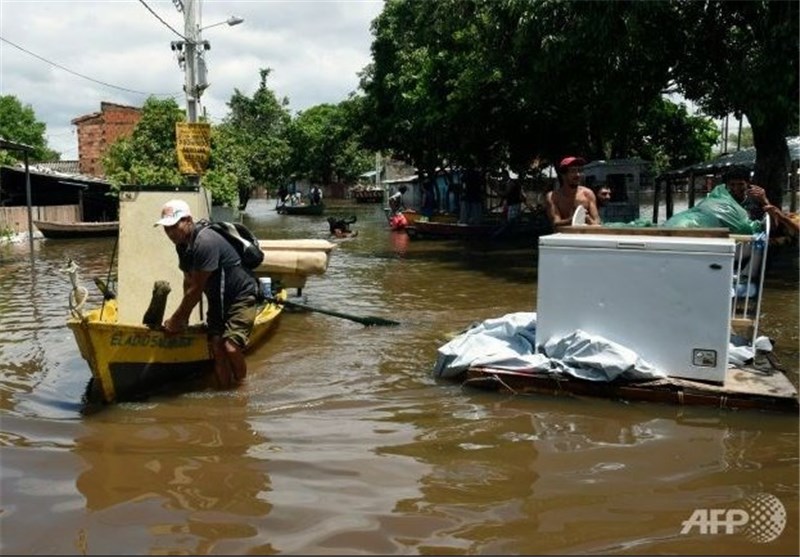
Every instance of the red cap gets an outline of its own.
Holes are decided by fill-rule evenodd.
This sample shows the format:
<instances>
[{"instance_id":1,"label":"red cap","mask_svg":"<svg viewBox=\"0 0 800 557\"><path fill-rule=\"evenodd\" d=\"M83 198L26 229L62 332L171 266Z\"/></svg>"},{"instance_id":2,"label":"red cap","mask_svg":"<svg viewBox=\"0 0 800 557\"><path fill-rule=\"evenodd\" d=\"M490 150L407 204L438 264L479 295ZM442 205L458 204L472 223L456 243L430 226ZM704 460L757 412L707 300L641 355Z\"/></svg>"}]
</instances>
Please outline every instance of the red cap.
<instances>
[{"instance_id":1,"label":"red cap","mask_svg":"<svg viewBox=\"0 0 800 557\"><path fill-rule=\"evenodd\" d=\"M562 169L567 168L573 166L583 166L586 164L586 160L580 157L569 156L564 158L560 161L558 168Z\"/></svg>"}]
</instances>

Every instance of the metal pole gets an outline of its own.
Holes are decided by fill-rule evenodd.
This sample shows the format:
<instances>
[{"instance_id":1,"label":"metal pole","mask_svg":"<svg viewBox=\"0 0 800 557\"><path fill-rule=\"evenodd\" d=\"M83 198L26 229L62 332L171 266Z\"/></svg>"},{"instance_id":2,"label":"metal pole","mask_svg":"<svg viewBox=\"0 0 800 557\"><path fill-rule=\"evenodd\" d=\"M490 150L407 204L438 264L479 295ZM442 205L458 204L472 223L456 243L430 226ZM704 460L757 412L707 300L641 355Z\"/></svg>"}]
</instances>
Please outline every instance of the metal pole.
<instances>
[{"instance_id":1,"label":"metal pole","mask_svg":"<svg viewBox=\"0 0 800 557\"><path fill-rule=\"evenodd\" d=\"M197 45L199 33L199 26L197 21L198 9L198 5L196 0L186 0L184 12L185 20L185 24L184 33L187 40L185 47L185 90L187 106L187 121L193 123L197 121L197 104L198 106L196 79L197 59Z\"/></svg>"},{"instance_id":2,"label":"metal pole","mask_svg":"<svg viewBox=\"0 0 800 557\"><path fill-rule=\"evenodd\" d=\"M197 83L197 48L200 35L199 17L200 13L199 0L186 0L184 8L185 24L184 31L186 39L185 52L185 90L187 106L187 122L192 123L197 122L199 101ZM189 185L199 186L200 178L196 175L192 175L187 178Z\"/></svg>"},{"instance_id":3,"label":"metal pole","mask_svg":"<svg viewBox=\"0 0 800 557\"><path fill-rule=\"evenodd\" d=\"M29 153L25 149L24 154L25 175L26 181L26 194L28 214L28 222L29 242L31 263L33 264L34 258L34 251L32 215L32 199L30 175L29 164Z\"/></svg>"}]
</instances>

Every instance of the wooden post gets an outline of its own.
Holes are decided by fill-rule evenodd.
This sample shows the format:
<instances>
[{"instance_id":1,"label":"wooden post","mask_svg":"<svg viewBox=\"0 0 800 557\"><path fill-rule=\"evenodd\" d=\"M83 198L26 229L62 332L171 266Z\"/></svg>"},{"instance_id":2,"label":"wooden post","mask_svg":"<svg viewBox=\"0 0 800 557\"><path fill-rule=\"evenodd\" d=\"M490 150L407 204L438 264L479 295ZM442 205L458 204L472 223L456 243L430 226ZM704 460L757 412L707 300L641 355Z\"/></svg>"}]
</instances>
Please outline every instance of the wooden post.
<instances>
[{"instance_id":1,"label":"wooden post","mask_svg":"<svg viewBox=\"0 0 800 557\"><path fill-rule=\"evenodd\" d=\"M157 280L154 284L151 301L143 317L142 323L153 329L158 328L162 325L166 308L167 298L171 290L169 281Z\"/></svg>"},{"instance_id":2,"label":"wooden post","mask_svg":"<svg viewBox=\"0 0 800 557\"><path fill-rule=\"evenodd\" d=\"M666 216L667 220L671 218L673 214L674 205L673 200L673 184L669 180L666 184L665 196Z\"/></svg>"},{"instance_id":3,"label":"wooden post","mask_svg":"<svg viewBox=\"0 0 800 557\"><path fill-rule=\"evenodd\" d=\"M695 175L693 170L689 173L688 192L688 207L693 208L695 204Z\"/></svg>"},{"instance_id":4,"label":"wooden post","mask_svg":"<svg viewBox=\"0 0 800 557\"><path fill-rule=\"evenodd\" d=\"M653 208L652 223L656 226L658 223L659 207L659 201L661 189L661 185L663 180L656 180L654 187L653 204Z\"/></svg>"}]
</instances>

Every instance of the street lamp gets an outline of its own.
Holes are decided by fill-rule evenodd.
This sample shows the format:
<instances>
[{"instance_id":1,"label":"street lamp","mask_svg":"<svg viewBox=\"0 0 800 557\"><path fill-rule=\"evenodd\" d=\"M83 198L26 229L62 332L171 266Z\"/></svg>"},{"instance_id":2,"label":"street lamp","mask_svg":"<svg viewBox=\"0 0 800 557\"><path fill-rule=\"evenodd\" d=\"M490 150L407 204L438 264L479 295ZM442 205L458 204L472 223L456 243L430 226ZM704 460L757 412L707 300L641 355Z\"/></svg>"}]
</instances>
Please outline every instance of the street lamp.
<instances>
[{"instance_id":1,"label":"street lamp","mask_svg":"<svg viewBox=\"0 0 800 557\"><path fill-rule=\"evenodd\" d=\"M184 16L184 28L185 42L173 42L173 50L179 51L178 58L183 60L185 75L185 90L187 105L187 118L189 122L196 122L198 117L199 100L202 93L208 86L206 78L205 64L203 58L203 50L207 50L211 47L208 42L201 39L201 31L220 25L235 26L245 21L242 17L231 16L226 20L202 27L200 25L200 0L184 0L182 4ZM180 53L181 46L185 46L185 53Z\"/></svg>"},{"instance_id":2,"label":"street lamp","mask_svg":"<svg viewBox=\"0 0 800 557\"><path fill-rule=\"evenodd\" d=\"M235 16L230 16L227 20L223 21L200 28L199 31L201 31L217 26L225 24L229 26L234 26L243 23L245 19Z\"/></svg>"}]
</instances>

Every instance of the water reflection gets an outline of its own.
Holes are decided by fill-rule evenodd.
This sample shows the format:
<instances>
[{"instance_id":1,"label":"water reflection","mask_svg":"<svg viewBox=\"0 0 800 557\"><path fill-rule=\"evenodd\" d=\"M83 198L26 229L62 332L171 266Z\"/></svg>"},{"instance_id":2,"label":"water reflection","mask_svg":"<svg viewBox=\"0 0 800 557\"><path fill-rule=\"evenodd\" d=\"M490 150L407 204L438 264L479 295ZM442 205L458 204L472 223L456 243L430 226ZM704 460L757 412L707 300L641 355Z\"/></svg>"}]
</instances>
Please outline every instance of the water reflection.
<instances>
[{"instance_id":1,"label":"water reflection","mask_svg":"<svg viewBox=\"0 0 800 557\"><path fill-rule=\"evenodd\" d=\"M261 521L273 509L268 497L272 489L268 469L269 462L262 457L270 442L249 424L246 398L237 396L208 396L205 416L201 419L193 408L198 397L169 400L169 409L159 406L157 415L152 413L160 404L131 404L99 414L86 421L87 433L77 438L73 451L88 465L76 480L77 489L85 497L87 510L103 515L93 519L113 525L123 512L121 524L127 524L110 537L106 531L98 540L88 539L94 552L115 553L121 548L134 553L157 552L203 554L227 551L247 539L250 544L258 535ZM112 540L113 546L101 547Z\"/></svg>"},{"instance_id":2,"label":"water reflection","mask_svg":"<svg viewBox=\"0 0 800 557\"><path fill-rule=\"evenodd\" d=\"M393 251L396 255L401 257L406 255L410 241L411 241L408 235L403 231L390 231L390 240Z\"/></svg>"},{"instance_id":3,"label":"water reflection","mask_svg":"<svg viewBox=\"0 0 800 557\"><path fill-rule=\"evenodd\" d=\"M90 374L66 325L69 282L58 270L69 257L80 263L83 283L97 303L102 298L90 279L107 275L113 241L37 242L37 277L32 281L25 246L0 250L0 357L3 528L0 551L11 554L127 553L452 554L632 553L671 554L798 553L798 426L797 417L539 396L519 397L474 391L431 379L436 348L471 322L535 307L535 250L500 247L481 249L458 242L414 241L390 233L380 206L334 206L330 211L358 215L359 237L338 245L325 276L311 277L305 291L309 305L400 320L401 327L369 327L317 313L285 313L273 338L249 356L247 382L234 392L186 391L155 396L145 403L112 405L93 415L81 416L78 405ZM726 507L758 491L778 496L788 510L788 528L774 544L758 547L734 536L680 536L681 523L696 506ZM765 294L762 328L774 338L782 361L797 375L797 258L773 271ZM247 207L252 227L265 238L327 238L325 219L282 217L257 200Z\"/></svg>"},{"instance_id":4,"label":"water reflection","mask_svg":"<svg viewBox=\"0 0 800 557\"><path fill-rule=\"evenodd\" d=\"M657 406L630 406L604 401L579 401L563 404L535 397L499 399L477 393L458 404L446 400L441 411L449 417L446 421L433 416L411 415L407 418L419 428L419 434L410 444L381 448L382 452L408 456L433 467L420 481L421 495L398 501L394 512L403 515L420 515L428 518L417 532L427 551L446 553L517 554L618 552L631 543L639 554L688 551L704 537L680 535L682 524L696 507L737 508L754 492L765 491L779 497L789 512L790 522L797 519L797 496L770 467L790 459L797 465L797 422L785 416L766 416L758 421L702 409L695 411ZM716 539L715 552L741 553L743 538ZM782 541L790 547L797 527L790 527Z\"/></svg>"}]
</instances>

